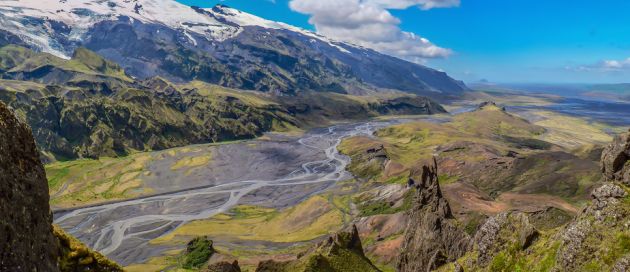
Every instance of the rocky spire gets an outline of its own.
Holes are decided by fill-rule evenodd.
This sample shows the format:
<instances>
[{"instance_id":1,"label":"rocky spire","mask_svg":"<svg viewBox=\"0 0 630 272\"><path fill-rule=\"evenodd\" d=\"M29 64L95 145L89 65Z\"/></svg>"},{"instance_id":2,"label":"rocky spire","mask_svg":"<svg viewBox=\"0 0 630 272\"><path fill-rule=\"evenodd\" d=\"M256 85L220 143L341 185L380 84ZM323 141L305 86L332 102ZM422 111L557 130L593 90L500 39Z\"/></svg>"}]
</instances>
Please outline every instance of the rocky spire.
<instances>
[{"instance_id":1,"label":"rocky spire","mask_svg":"<svg viewBox=\"0 0 630 272\"><path fill-rule=\"evenodd\" d=\"M57 263L58 253L57 239L53 236L52 219L49 203L48 185L44 169L39 159L39 155L33 139L30 127L18 120L7 106L0 102L0 219L0 267L0 271L58 271Z\"/></svg>"},{"instance_id":2,"label":"rocky spire","mask_svg":"<svg viewBox=\"0 0 630 272\"><path fill-rule=\"evenodd\" d=\"M434 157L432 165L426 165L412 174L409 183L414 185L416 192L412 209L409 214L410 218L406 231L398 266L398 271L405 272L430 271L446 263L451 262L462 256L469 249L470 238L458 225L452 214L449 204L442 194L439 184L436 159Z\"/></svg>"},{"instance_id":3,"label":"rocky spire","mask_svg":"<svg viewBox=\"0 0 630 272\"><path fill-rule=\"evenodd\" d=\"M35 271L44 272L67 271L91 271L114 272L123 271L120 267L100 254L89 249L79 241L63 232L64 231L52 225L52 216L49 204L49 189L44 168L42 164L29 126L17 119L12 111L0 101L0 271Z\"/></svg>"}]
</instances>

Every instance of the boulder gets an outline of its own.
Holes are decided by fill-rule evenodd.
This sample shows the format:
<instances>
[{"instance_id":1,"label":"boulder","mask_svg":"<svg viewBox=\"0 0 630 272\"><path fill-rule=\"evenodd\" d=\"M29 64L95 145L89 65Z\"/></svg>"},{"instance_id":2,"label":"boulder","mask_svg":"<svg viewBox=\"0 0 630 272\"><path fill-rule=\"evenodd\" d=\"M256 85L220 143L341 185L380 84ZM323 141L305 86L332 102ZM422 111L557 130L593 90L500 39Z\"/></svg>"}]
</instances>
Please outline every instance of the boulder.
<instances>
[{"instance_id":1,"label":"boulder","mask_svg":"<svg viewBox=\"0 0 630 272\"><path fill-rule=\"evenodd\" d=\"M238 261L234 260L232 263L225 261L220 262L212 264L211 263L205 271L206 272L241 272L240 266L238 265Z\"/></svg>"}]
</instances>

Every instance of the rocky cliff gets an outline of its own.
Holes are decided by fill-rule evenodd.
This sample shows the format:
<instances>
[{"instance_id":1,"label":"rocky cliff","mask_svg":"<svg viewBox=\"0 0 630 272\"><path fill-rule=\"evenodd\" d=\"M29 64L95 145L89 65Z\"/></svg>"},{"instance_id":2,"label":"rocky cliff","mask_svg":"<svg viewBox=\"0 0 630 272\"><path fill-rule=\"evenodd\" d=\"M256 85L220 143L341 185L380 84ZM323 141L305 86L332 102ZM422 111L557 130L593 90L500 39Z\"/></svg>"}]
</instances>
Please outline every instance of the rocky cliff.
<instances>
[{"instance_id":1,"label":"rocky cliff","mask_svg":"<svg viewBox=\"0 0 630 272\"><path fill-rule=\"evenodd\" d=\"M616 137L614 141L608 145L602 155L602 171L605 181L617 181L630 186L630 165L626 163L630 160L630 134L623 134Z\"/></svg>"},{"instance_id":2,"label":"rocky cliff","mask_svg":"<svg viewBox=\"0 0 630 272\"><path fill-rule=\"evenodd\" d=\"M0 219L0 238L2 242L0 246L0 271L123 271L120 267L99 254L90 250L77 240L67 235L60 229L52 226L52 216L49 204L48 184L46 178L44 168L39 159L39 153L37 149L29 126L16 118L13 112L4 104L0 102Z\"/></svg>"},{"instance_id":3,"label":"rocky cliff","mask_svg":"<svg viewBox=\"0 0 630 272\"><path fill-rule=\"evenodd\" d=\"M416 188L416 193L410 213L410 217L402 247L402 252L398 265L398 270L402 272L427 271L433 270L464 255L469 248L470 238L459 226L451 211L449 204L442 194L438 180L437 163L434 159L433 164L424 166L411 175L409 184Z\"/></svg>"},{"instance_id":4,"label":"rocky cliff","mask_svg":"<svg viewBox=\"0 0 630 272\"><path fill-rule=\"evenodd\" d=\"M57 243L51 224L52 220L49 204L48 186L44 169L39 160L39 155L28 125L18 120L10 110L4 104L0 102L0 219L0 241L0 271L57 271L57 260L58 256Z\"/></svg>"}]
</instances>

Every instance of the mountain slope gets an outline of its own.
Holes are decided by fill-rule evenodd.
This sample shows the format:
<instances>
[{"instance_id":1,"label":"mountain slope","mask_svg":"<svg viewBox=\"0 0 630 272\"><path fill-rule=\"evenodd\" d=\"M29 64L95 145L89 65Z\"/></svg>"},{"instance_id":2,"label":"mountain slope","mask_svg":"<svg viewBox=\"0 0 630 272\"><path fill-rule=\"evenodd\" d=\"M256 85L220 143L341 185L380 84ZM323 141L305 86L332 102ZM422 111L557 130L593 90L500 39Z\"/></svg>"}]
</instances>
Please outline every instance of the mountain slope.
<instances>
[{"instance_id":1,"label":"mountain slope","mask_svg":"<svg viewBox=\"0 0 630 272\"><path fill-rule=\"evenodd\" d=\"M140 81L132 79L117 65L84 48L78 48L71 59L65 60L46 53L38 53L26 48L14 45L0 47L0 100L15 108L17 113L33 127L36 141L41 151L51 160L123 155L135 151L157 150L185 145L230 140L252 138L269 131L284 131L298 127L324 125L333 120L363 119L384 114L429 114L446 112L441 106L426 98L413 95L380 95L361 97L331 93L301 93L295 96L280 97L226 88L198 81L181 84L175 84L159 77Z\"/></svg>"},{"instance_id":2,"label":"mountain slope","mask_svg":"<svg viewBox=\"0 0 630 272\"><path fill-rule=\"evenodd\" d=\"M341 42L333 41L317 34L281 23L270 21L220 5L207 9L186 6L171 0L93 1L66 0L43 5L34 0L21 0L0 2L0 42L27 45L35 50L48 52L68 59L74 50L82 46L92 50L120 64L131 75L142 79L160 75L172 80L199 80L234 88L277 93L291 94L307 90L362 94L378 91L397 90L419 94L438 96L456 96L467 89L463 83L454 80L442 72L382 54L372 50Z\"/></svg>"}]
</instances>

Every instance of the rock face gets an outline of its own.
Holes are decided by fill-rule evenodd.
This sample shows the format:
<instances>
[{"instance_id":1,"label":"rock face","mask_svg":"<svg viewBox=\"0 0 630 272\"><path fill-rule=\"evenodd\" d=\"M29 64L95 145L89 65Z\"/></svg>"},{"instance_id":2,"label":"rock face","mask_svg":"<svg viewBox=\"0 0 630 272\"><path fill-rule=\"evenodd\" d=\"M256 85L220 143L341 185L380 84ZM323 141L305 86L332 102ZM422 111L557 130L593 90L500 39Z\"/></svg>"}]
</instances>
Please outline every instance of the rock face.
<instances>
[{"instance_id":1,"label":"rock face","mask_svg":"<svg viewBox=\"0 0 630 272\"><path fill-rule=\"evenodd\" d=\"M592 192L593 199L592 204L586 207L584 211L559 234L561 245L558 252L557 265L558 270L566 269L570 271L583 270L586 265L591 266L594 262L601 270L607 270L614 265L618 271L626 271L630 268L626 259L617 259L622 256L610 256L610 250L621 251L616 253L627 253L630 248L624 243L630 239L627 219L630 215L630 208L628 204L622 202L627 195L626 191L618 185L611 183L606 183ZM625 270L618 270L622 266ZM606 263L612 261L617 263L610 263Z\"/></svg>"},{"instance_id":2,"label":"rock face","mask_svg":"<svg viewBox=\"0 0 630 272\"><path fill-rule=\"evenodd\" d=\"M431 271L464 255L470 247L470 237L458 226L447 201L443 196L439 185L437 169L437 163L434 158L433 165L423 166L421 170L413 175L409 183L414 185L417 191L410 215L410 219L406 230L400 258L397 269L402 272Z\"/></svg>"},{"instance_id":3,"label":"rock face","mask_svg":"<svg viewBox=\"0 0 630 272\"><path fill-rule=\"evenodd\" d=\"M48 186L44 169L39 160L39 154L36 147L29 127L18 120L10 110L0 101L0 219L0 260L0 271L57 271L58 243L51 226L52 220L49 204Z\"/></svg>"},{"instance_id":4,"label":"rock face","mask_svg":"<svg viewBox=\"0 0 630 272\"><path fill-rule=\"evenodd\" d=\"M502 111L506 111L505 107L501 107L493 101L484 101L478 105L476 110L482 110L486 108L494 108L498 109Z\"/></svg>"},{"instance_id":5,"label":"rock face","mask_svg":"<svg viewBox=\"0 0 630 272\"><path fill-rule=\"evenodd\" d=\"M617 251L617 254L627 254L630 250L630 245L620 243L630 240L630 232L627 219L630 215L630 206L627 201L628 193L620 184L628 185L630 172L627 163L630 158L630 133L617 136L602 152L602 172L605 183L591 192L593 200L576 219L567 226L565 230L559 234L562 242L559 250L556 269L581 270L587 265L592 266L594 262L601 269L608 269L612 266L612 271L630 271L630 263L627 256L610 255L609 250Z\"/></svg>"},{"instance_id":6,"label":"rock face","mask_svg":"<svg viewBox=\"0 0 630 272\"><path fill-rule=\"evenodd\" d=\"M477 232L474 238L474 246L479 253L477 261L479 265L485 267L495 256L497 252L504 250L511 246L523 250L529 247L538 237L539 233L529 221L528 216L523 213L517 212L512 213L502 213L487 220Z\"/></svg>"},{"instance_id":7,"label":"rock face","mask_svg":"<svg viewBox=\"0 0 630 272\"><path fill-rule=\"evenodd\" d=\"M211 263L205 271L206 272L241 272L240 266L239 266L237 261L235 259L235 261L231 263L225 261L212 264Z\"/></svg>"},{"instance_id":8,"label":"rock face","mask_svg":"<svg viewBox=\"0 0 630 272\"><path fill-rule=\"evenodd\" d=\"M257 272L278 272L319 271L342 272L362 272L379 271L365 255L362 246L357 227L353 226L351 231L347 232L340 232L333 235L321 242L316 246L301 254L297 260L285 262L278 262L271 260L261 262L256 269Z\"/></svg>"},{"instance_id":9,"label":"rock face","mask_svg":"<svg viewBox=\"0 0 630 272\"><path fill-rule=\"evenodd\" d=\"M0 102L0 219L0 267L0 271L40 271L44 272L65 271L91 271L114 272L123 271L120 267L100 254L89 249L83 244L60 229L52 226L52 216L49 204L48 184L43 166L40 161L38 152L29 126L18 120L13 113L6 105Z\"/></svg>"},{"instance_id":10,"label":"rock face","mask_svg":"<svg viewBox=\"0 0 630 272\"><path fill-rule=\"evenodd\" d=\"M606 181L618 181L623 183L626 185L630 185L630 166L628 166L627 162L630 158L630 139L629 134L623 134L618 136L606 147L602 153L601 162L602 160L602 172Z\"/></svg>"}]
</instances>

